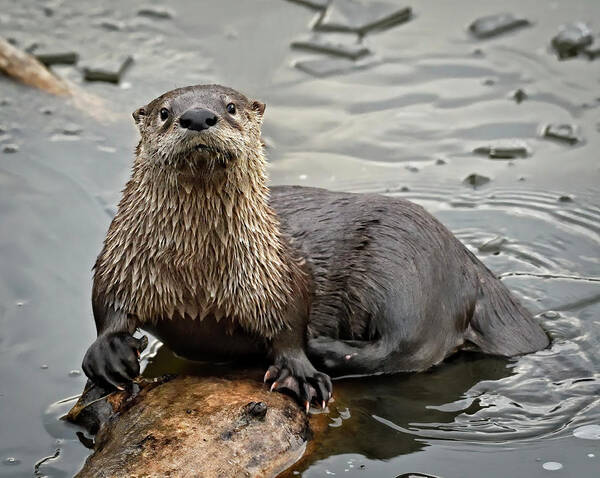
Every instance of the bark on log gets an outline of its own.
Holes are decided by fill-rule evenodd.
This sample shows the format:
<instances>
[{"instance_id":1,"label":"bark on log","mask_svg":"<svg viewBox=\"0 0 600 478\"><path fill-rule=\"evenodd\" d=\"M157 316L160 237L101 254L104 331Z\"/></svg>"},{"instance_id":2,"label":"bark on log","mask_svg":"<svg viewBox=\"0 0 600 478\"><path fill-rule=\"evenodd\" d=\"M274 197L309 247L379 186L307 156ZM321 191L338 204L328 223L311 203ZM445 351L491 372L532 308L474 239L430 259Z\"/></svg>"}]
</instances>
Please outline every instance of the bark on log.
<instances>
[{"instance_id":1,"label":"bark on log","mask_svg":"<svg viewBox=\"0 0 600 478\"><path fill-rule=\"evenodd\" d=\"M77 477L199 477L274 477L296 462L303 454L311 431L307 416L290 398L278 393L269 393L262 383L251 380L231 380L215 378L181 377L170 380L138 381L133 393L115 392L106 397L104 391L94 386L87 390L65 419L84 426L93 433L97 430L93 454L88 459Z\"/></svg>"}]
</instances>

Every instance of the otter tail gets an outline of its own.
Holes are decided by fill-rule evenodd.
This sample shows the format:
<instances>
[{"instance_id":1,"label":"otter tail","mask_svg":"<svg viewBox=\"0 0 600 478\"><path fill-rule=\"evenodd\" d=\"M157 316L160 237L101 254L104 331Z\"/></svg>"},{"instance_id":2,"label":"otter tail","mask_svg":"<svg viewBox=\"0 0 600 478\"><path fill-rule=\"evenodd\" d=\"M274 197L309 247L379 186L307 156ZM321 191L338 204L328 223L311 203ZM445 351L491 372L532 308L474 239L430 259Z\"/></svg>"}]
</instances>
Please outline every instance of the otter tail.
<instances>
[{"instance_id":1,"label":"otter tail","mask_svg":"<svg viewBox=\"0 0 600 478\"><path fill-rule=\"evenodd\" d=\"M504 356L514 356L533 352L546 348L549 343L549 338L542 328L534 319L531 313L520 304L517 299L512 296L504 284L486 268L480 275L480 289L474 312L469 325L465 333L465 339L472 343L483 353Z\"/></svg>"}]
</instances>

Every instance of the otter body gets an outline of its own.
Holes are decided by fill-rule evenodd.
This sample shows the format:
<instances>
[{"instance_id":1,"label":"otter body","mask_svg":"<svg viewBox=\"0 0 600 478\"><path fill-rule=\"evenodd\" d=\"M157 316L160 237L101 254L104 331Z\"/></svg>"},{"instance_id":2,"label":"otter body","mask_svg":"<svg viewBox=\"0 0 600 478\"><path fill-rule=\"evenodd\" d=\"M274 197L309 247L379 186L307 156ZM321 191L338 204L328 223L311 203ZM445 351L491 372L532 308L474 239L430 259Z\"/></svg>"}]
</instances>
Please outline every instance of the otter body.
<instances>
[{"instance_id":1,"label":"otter body","mask_svg":"<svg viewBox=\"0 0 600 478\"><path fill-rule=\"evenodd\" d=\"M95 267L92 303L99 336L84 357L83 369L91 379L120 388L139 372L137 341L131 335L138 327L152 332L178 354L192 358L265 355L273 361L264 378L276 389L288 389L307 405L313 400L324 406L332 394L329 375L374 374L425 370L461 348L508 356L531 352L548 346L546 334L499 280L434 217L410 201L371 194L338 193L315 188L266 186L265 163L260 133L264 105L228 88L212 85L174 89L133 113L143 138L137 149L133 171Z\"/></svg>"},{"instance_id":2,"label":"otter body","mask_svg":"<svg viewBox=\"0 0 600 478\"><path fill-rule=\"evenodd\" d=\"M272 187L271 203L282 221L282 229L290 236L310 265L314 284L308 328L308 356L333 375L389 373L426 370L461 349L503 356L514 356L544 349L549 343L547 335L500 281L445 227L422 207L406 200L374 194L357 194L294 186Z\"/></svg>"}]
</instances>

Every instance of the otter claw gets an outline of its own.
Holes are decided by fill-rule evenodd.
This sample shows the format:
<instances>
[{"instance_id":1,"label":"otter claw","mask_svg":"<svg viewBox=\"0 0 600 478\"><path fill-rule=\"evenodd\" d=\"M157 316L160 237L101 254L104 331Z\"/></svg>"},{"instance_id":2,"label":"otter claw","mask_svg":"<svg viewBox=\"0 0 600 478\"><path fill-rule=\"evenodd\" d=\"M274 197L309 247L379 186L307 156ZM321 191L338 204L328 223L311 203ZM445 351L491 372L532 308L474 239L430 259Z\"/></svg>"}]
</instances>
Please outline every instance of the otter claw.
<instances>
[{"instance_id":1,"label":"otter claw","mask_svg":"<svg viewBox=\"0 0 600 478\"><path fill-rule=\"evenodd\" d=\"M309 411L310 405L309 401L306 401L305 404L305 408L307 414Z\"/></svg>"},{"instance_id":2,"label":"otter claw","mask_svg":"<svg viewBox=\"0 0 600 478\"><path fill-rule=\"evenodd\" d=\"M264 376L264 383L265 383L271 380L276 380L280 381L281 377L277 377L281 375L281 371L279 367L275 365L271 365L267 370Z\"/></svg>"},{"instance_id":3,"label":"otter claw","mask_svg":"<svg viewBox=\"0 0 600 478\"><path fill-rule=\"evenodd\" d=\"M271 386L270 389L271 392L277 387L278 383L277 381L274 381Z\"/></svg>"}]
</instances>

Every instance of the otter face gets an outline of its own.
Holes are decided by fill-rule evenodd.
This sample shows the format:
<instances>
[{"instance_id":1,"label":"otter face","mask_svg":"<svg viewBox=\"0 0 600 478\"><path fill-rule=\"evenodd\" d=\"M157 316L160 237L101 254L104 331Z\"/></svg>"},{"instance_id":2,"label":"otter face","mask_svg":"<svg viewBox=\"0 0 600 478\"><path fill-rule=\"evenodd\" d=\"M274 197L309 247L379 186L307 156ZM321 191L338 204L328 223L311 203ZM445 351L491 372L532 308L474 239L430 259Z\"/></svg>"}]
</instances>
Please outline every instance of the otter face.
<instances>
[{"instance_id":1,"label":"otter face","mask_svg":"<svg viewBox=\"0 0 600 478\"><path fill-rule=\"evenodd\" d=\"M172 90L162 95L134 112L133 116L141 134L140 149L145 160L168 166L185 166L196 168L207 164L212 166L216 163L225 166L233 160L246 157L258 148L262 148L260 131L265 105L258 101L252 101L233 89L217 85L198 85Z\"/></svg>"}]
</instances>

